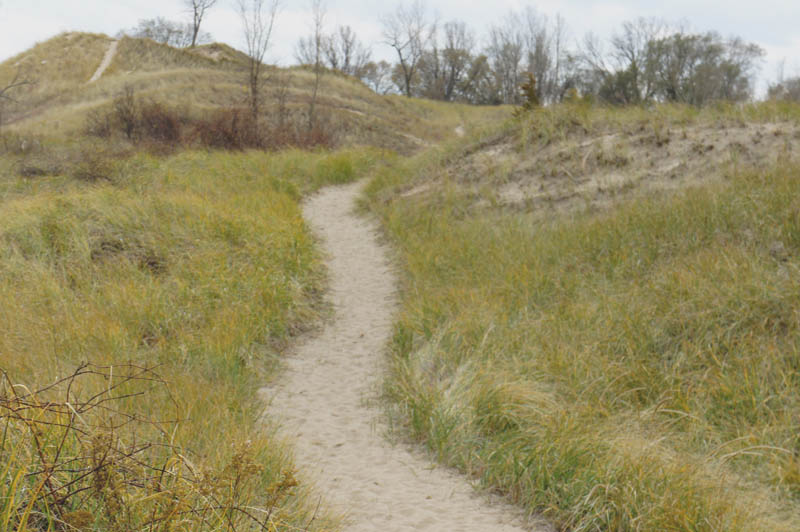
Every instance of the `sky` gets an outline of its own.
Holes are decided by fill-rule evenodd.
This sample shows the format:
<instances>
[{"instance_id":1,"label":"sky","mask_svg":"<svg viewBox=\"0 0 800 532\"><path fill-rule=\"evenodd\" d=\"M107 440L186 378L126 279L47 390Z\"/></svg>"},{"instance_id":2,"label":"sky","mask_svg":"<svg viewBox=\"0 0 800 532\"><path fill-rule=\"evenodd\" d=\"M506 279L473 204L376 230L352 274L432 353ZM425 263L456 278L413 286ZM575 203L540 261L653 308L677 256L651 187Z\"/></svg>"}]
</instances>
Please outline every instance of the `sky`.
<instances>
[{"instance_id":1,"label":"sky","mask_svg":"<svg viewBox=\"0 0 800 532\"><path fill-rule=\"evenodd\" d=\"M779 66L783 64L786 77L800 74L800 1L796 0L715 0L668 0L663 2L627 0L605 1L577 0L495 0L478 2L465 0L424 0L429 13L442 21L461 19L483 35L490 25L500 23L510 11L532 6L546 16L562 14L575 43L588 31L607 38L625 21L640 17L658 17L670 21L687 23L695 31L714 30L725 36L736 35L760 45L767 53L759 79L759 93L763 93L768 83L776 78ZM141 19L160 17L180 21L188 17L183 0L0 0L0 62L10 58L39 42L65 31L83 31L114 35L121 29L133 27ZM375 58L392 59L392 50L381 43L381 17L395 10L400 0L324 0L326 5L325 27L331 28L341 24L350 25L364 42L373 47ZM298 38L310 32L310 0L283 0L283 7L279 15L271 49L267 55L270 62L285 65L294 63L294 49ZM233 0L219 0L202 25L217 40L243 49L241 22Z\"/></svg>"}]
</instances>

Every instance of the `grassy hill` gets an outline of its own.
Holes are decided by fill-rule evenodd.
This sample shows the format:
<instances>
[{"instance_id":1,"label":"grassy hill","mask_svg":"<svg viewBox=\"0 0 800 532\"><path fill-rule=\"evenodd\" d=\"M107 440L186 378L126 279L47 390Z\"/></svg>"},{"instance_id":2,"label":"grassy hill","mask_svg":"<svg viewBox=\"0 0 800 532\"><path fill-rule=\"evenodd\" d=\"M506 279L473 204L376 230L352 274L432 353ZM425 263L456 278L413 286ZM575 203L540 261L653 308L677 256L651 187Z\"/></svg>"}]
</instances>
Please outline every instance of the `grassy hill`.
<instances>
[{"instance_id":1,"label":"grassy hill","mask_svg":"<svg viewBox=\"0 0 800 532\"><path fill-rule=\"evenodd\" d=\"M411 152L453 135L456 127L497 112L375 95L358 81L330 73L323 76L320 106L337 150L227 151L197 148L191 138L176 146L128 139L118 132L104 139L87 136L85 130L92 111L109 112L115 100L131 86L139 105L152 102L183 120L201 120L245 103L244 56L223 44L182 51L145 40L122 38L108 67L97 81L90 81L114 40L103 35L62 34L0 65L0 83L13 79L18 69L35 83L16 90L15 101L5 107L0 142L0 426L0 530L331 530L340 524L338 517L314 506L313 488L264 414L255 389L280 375L281 353L292 338L314 326L326 312L319 296L324 287L324 268L298 207L303 197L322 186L360 178L392 158L394 151ZM304 120L311 74L303 69L270 69L265 102L267 116L276 109L276 83L282 82L294 120Z\"/></svg>"},{"instance_id":2,"label":"grassy hill","mask_svg":"<svg viewBox=\"0 0 800 532\"><path fill-rule=\"evenodd\" d=\"M281 351L294 336L320 320L324 270L297 204L317 187L370 176L369 205L382 219L405 273L403 300L391 347L392 371L385 383L392 417L443 461L463 470L564 530L792 531L800 529L800 291L800 165L795 151L800 134L800 107L788 104L600 108L578 103L547 107L508 121L509 109L469 107L374 94L356 80L326 72L320 100L335 151L223 152L187 143L166 149L121 138L91 139L84 134L91 111L105 111L130 86L139 100L177 110L182 120L199 120L245 103L243 54L221 44L180 51L145 40L122 38L107 71L89 83L113 40L102 35L64 33L0 65L0 84L21 68L36 83L22 88L5 111L0 146L0 334L0 416L4 424L0 448L0 529L87 530L249 529L253 510L279 530L335 529L341 521L315 508L303 470L261 415L254 391L258 383L279 377ZM295 68L269 70L265 115L276 114L282 90L294 120L303 121L312 73Z\"/></svg>"},{"instance_id":3,"label":"grassy hill","mask_svg":"<svg viewBox=\"0 0 800 532\"><path fill-rule=\"evenodd\" d=\"M800 132L800 106L759 104L698 109L664 106L651 109L602 109L570 104L539 110L482 134L424 154L380 175L370 187L373 209L380 214L400 251L407 275L404 307L396 327L392 348L393 370L386 383L396 419L438 456L537 513L545 514L559 530L644 530L751 531L800 529L800 319L800 217L800 166L795 149Z\"/></svg>"},{"instance_id":4,"label":"grassy hill","mask_svg":"<svg viewBox=\"0 0 800 532\"><path fill-rule=\"evenodd\" d=\"M99 80L89 83L113 40L103 35L68 33L60 35L0 64L0 83L13 78L19 68L34 84L19 89L13 94L18 103L8 104L5 110L6 127L14 131L68 137L83 129L90 110L109 108L113 98L130 86L139 98L178 108L192 117L246 103L246 56L226 45L216 44L189 49L177 49L145 39L123 38L119 41L117 53ZM334 133L338 146L365 145L378 146L404 152L414 151L453 135L453 129L475 115L474 108L459 105L439 106L395 96L378 96L358 80L329 72L323 78L319 97L320 113ZM300 120L307 107L313 74L304 68L280 69L268 68L265 90L266 116L277 112L277 92L286 91L288 109Z\"/></svg>"}]
</instances>

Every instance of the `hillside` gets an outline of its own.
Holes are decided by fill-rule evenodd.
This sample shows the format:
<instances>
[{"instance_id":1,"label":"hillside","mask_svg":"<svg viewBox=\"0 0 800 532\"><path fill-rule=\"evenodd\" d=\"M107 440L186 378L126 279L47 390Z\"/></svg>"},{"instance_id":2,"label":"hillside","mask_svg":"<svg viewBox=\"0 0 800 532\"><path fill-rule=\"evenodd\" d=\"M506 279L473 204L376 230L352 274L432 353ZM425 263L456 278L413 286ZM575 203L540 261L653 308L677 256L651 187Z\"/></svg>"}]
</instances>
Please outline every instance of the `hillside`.
<instances>
[{"instance_id":1,"label":"hillside","mask_svg":"<svg viewBox=\"0 0 800 532\"><path fill-rule=\"evenodd\" d=\"M4 112L6 127L14 131L68 137L84 128L87 114L93 110L108 108L113 98L130 86L140 98L179 108L194 116L246 104L246 56L226 45L216 44L201 46L194 49L177 49L145 39L122 38L110 63L97 80L90 82L114 40L104 35L68 33L60 35L0 64L0 82L13 79L18 68L33 83L14 92L16 103L7 104ZM319 99L320 113L334 133L339 146L372 145L409 153L452 135L453 129L465 121L464 115L474 115L475 108L456 105L445 106L393 96L379 96L357 80L328 71L323 77ZM289 111L299 116L306 111L313 74L302 68L279 69L268 68L265 86L266 115L277 113L278 93L285 92Z\"/></svg>"},{"instance_id":2,"label":"hillside","mask_svg":"<svg viewBox=\"0 0 800 532\"><path fill-rule=\"evenodd\" d=\"M0 65L0 82L13 79L18 69L34 83L15 90L15 101L5 106L0 141L0 409L4 437L0 438L0 528L18 530L340 530L342 517L318 502L310 466L296 461L273 415L265 416L256 390L267 383L280 384L286 347L329 314L321 296L326 285L322 253L301 214L300 201L323 186L351 182L396 159L395 152L413 152L507 112L376 95L359 82L327 71L321 81L320 117L330 138L312 151L292 148L290 144L230 147L199 143L197 127L213 128L215 115L230 119L224 132L236 134L245 98L242 54L221 44L180 50L137 39L112 40L102 35L64 33ZM292 128L303 128L312 74L302 69L270 69L265 94L265 120L275 113L280 91L285 93ZM120 114L112 115L131 93L137 128L155 124L155 135L124 135ZM110 116L115 128L105 135L88 133L87 124ZM158 135L178 130L177 139Z\"/></svg>"},{"instance_id":3,"label":"hillside","mask_svg":"<svg viewBox=\"0 0 800 532\"><path fill-rule=\"evenodd\" d=\"M22 87L4 110L0 150L0 416L3 423L0 517L15 530L171 530L339 530L345 525L338 507L320 504L313 469L320 459L291 451L313 446L329 460L351 452L350 470L364 466L375 427L361 408L380 387L391 434L425 444L431 455L561 531L800 531L800 158L800 105L776 102L743 105L602 107L580 99L511 116L509 108L466 106L375 94L358 81L328 71L323 75L320 104L330 143L223 149L188 134L175 144L123 135L87 136L87 120L94 111L107 112L130 89L139 105L152 102L168 125L197 124L245 105L244 55L220 43L183 51L146 40L73 33L58 36L0 65L0 82L12 79L19 68L36 83ZM383 223L382 241L392 244L399 310L390 318L394 282L376 274L376 293L356 262L329 269L325 257L364 258L373 233L349 208L361 184L335 191L323 208L305 200L322 187L369 179L363 204ZM287 394L271 406L294 413L301 427L311 411L326 428L330 393L355 405L351 421L363 428L364 447L348 447L353 432L334 437L322 430L293 443L278 431L280 412L265 412L256 392L265 382ZM339 336L343 365L337 378L315 358L330 353L332 345L309 343L316 381L284 359L300 334L332 318L336 312L373 318L379 325L353 324ZM284 95L294 123L303 124L313 76L308 69L268 69L265 120L277 114ZM383 387L347 367L375 354L375 345L390 336ZM355 247L322 251L307 209L319 211L316 225ZM347 473L367 500L391 482L371 480L374 470ZM417 503L389 498L385 504L412 517ZM331 289L353 307L324 304L323 292ZM345 505L357 500L340 482L333 489ZM348 293L335 288L336 271L350 276ZM339 227L346 211L348 224L371 236ZM388 263L381 252L375 261L383 273ZM427 495L408 484L403 495ZM425 476L401 459L413 478ZM380 448L380 467L392 467ZM435 502L425 512L437 517Z\"/></svg>"},{"instance_id":4,"label":"hillside","mask_svg":"<svg viewBox=\"0 0 800 532\"><path fill-rule=\"evenodd\" d=\"M796 279L800 270L800 164L796 151L800 128L800 106L759 104L745 106L604 108L567 104L534 111L515 121L417 157L380 174L370 187L371 203L397 246L406 275L403 306L392 341L392 371L385 383L396 420L440 458L551 521L558 530L794 531L800 529L799 409L800 369L800 293Z\"/></svg>"},{"instance_id":5,"label":"hillside","mask_svg":"<svg viewBox=\"0 0 800 532\"><path fill-rule=\"evenodd\" d=\"M678 191L696 185L718 181L741 168L768 168L792 156L794 148L800 139L800 115L796 105L772 103L748 106L720 105L703 109L686 106L655 106L651 108L594 108L582 105L566 105L537 110L521 120L499 125L469 142L459 142L449 155L450 163L435 174L440 181L431 181L430 176L422 178L419 187L403 191L407 195L423 195L432 189L432 183L452 183L478 205L492 205L533 213L569 212L589 207L600 208L617 204L620 199L660 191Z\"/></svg>"}]
</instances>

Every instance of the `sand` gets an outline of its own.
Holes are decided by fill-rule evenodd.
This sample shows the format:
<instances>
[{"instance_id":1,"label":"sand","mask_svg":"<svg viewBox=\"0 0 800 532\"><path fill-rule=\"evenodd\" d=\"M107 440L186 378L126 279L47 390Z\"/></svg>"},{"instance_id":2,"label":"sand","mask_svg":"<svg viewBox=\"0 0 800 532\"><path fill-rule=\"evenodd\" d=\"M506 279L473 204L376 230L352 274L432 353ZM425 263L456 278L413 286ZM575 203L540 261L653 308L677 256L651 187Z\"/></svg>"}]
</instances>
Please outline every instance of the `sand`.
<instances>
[{"instance_id":1,"label":"sand","mask_svg":"<svg viewBox=\"0 0 800 532\"><path fill-rule=\"evenodd\" d=\"M375 401L384 371L385 348L391 333L393 313L396 309L396 280L385 249L379 244L374 223L353 213L354 203L364 183L324 189L305 203L303 212L327 253L330 282L329 298L336 314L323 330L301 341L287 361L288 368L275 387L261 390L270 404L269 413L282 424L283 434L295 442L295 456L303 474L319 488L325 506L347 517L346 531L384 532L411 531L507 532L528 530L534 525L523 523L519 509L478 494L464 477L433 464L422 451L403 444L391 443L386 439L380 408Z\"/></svg>"},{"instance_id":2,"label":"sand","mask_svg":"<svg viewBox=\"0 0 800 532\"><path fill-rule=\"evenodd\" d=\"M106 70L110 65L112 61L116 54L118 48L119 42L118 40L114 40L109 44L109 48L107 50L101 63L91 78L87 83L92 83L100 79Z\"/></svg>"}]
</instances>

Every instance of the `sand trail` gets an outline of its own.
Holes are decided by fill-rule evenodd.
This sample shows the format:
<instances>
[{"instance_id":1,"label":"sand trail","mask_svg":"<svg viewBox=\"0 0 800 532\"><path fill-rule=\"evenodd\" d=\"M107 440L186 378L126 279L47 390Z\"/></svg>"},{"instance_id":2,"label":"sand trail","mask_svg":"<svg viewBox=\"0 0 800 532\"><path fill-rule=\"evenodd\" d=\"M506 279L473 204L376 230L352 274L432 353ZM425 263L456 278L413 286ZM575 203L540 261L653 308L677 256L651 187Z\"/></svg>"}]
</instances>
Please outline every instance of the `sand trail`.
<instances>
[{"instance_id":1,"label":"sand trail","mask_svg":"<svg viewBox=\"0 0 800 532\"><path fill-rule=\"evenodd\" d=\"M304 210L306 218L322 242L328 258L330 282L330 299L335 311L334 319L319 333L302 341L288 360L288 370L275 387L262 390L270 404L271 415L282 423L284 434L296 440L295 450L298 463L320 489L325 504L348 517L347 532L375 531L508 532L523 530L517 509L476 494L464 477L434 466L421 452L402 445L392 445L383 438L379 409L369 406L377 392L383 370L383 350L389 338L395 304L395 279L384 248L379 244L373 224L353 213L354 203L364 183L324 189L305 203Z\"/></svg>"},{"instance_id":2,"label":"sand trail","mask_svg":"<svg viewBox=\"0 0 800 532\"><path fill-rule=\"evenodd\" d=\"M106 70L110 65L116 54L119 44L119 40L113 40L109 45L107 50L101 63L93 75L87 83L92 83L100 79Z\"/></svg>"}]
</instances>

